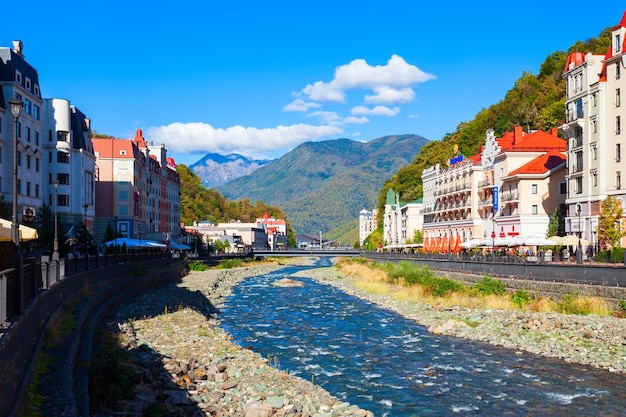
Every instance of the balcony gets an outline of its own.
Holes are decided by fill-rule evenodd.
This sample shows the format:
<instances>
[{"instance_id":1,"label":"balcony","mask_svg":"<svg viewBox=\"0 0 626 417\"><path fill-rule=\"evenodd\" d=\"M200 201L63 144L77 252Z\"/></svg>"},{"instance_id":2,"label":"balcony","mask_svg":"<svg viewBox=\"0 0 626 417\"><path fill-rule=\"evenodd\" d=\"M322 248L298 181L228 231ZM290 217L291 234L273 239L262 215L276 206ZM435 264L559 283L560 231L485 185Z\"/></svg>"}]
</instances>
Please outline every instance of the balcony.
<instances>
[{"instance_id":1,"label":"balcony","mask_svg":"<svg viewBox=\"0 0 626 417\"><path fill-rule=\"evenodd\" d=\"M572 139L572 148L578 148L583 146L583 140L582 136L578 136Z\"/></svg>"},{"instance_id":2,"label":"balcony","mask_svg":"<svg viewBox=\"0 0 626 417\"><path fill-rule=\"evenodd\" d=\"M491 181L488 179L486 180L481 181L478 183L478 187L481 188L488 187L493 185Z\"/></svg>"},{"instance_id":3,"label":"balcony","mask_svg":"<svg viewBox=\"0 0 626 417\"><path fill-rule=\"evenodd\" d=\"M575 122L579 120L584 118L584 112L581 108L577 110L572 110L567 112L566 122L569 123Z\"/></svg>"},{"instance_id":4,"label":"balcony","mask_svg":"<svg viewBox=\"0 0 626 417\"><path fill-rule=\"evenodd\" d=\"M579 173L583 171L583 164L581 163L577 164L576 164L571 167L571 173Z\"/></svg>"},{"instance_id":5,"label":"balcony","mask_svg":"<svg viewBox=\"0 0 626 417\"><path fill-rule=\"evenodd\" d=\"M501 195L501 198L503 202L506 202L519 200L519 196L518 193L505 193Z\"/></svg>"}]
</instances>

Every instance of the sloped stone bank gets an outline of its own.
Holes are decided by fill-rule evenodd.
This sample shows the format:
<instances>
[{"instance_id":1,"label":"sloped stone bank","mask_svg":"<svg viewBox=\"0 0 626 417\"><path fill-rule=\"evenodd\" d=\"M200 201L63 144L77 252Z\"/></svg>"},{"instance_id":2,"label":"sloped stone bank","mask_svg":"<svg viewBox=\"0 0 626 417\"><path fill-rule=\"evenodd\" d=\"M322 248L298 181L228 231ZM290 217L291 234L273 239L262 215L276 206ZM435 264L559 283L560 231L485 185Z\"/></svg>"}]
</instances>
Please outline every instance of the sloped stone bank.
<instances>
[{"instance_id":1,"label":"sloped stone bank","mask_svg":"<svg viewBox=\"0 0 626 417\"><path fill-rule=\"evenodd\" d=\"M626 373L626 319L608 317L569 315L554 313L535 313L514 311L469 309L462 307L440 308L408 301L399 300L387 295L367 294L357 289L352 278L346 277L333 268L320 268L303 271L300 275L313 277L321 282L335 286L348 293L367 300L411 319L428 328L430 332L473 340L487 342L493 345L524 351L543 356L559 358L569 362L592 366L617 373Z\"/></svg>"},{"instance_id":2,"label":"sloped stone bank","mask_svg":"<svg viewBox=\"0 0 626 417\"><path fill-rule=\"evenodd\" d=\"M261 417L280 416L308 417L373 416L370 412L340 401L321 388L310 382L272 367L272 358L264 358L233 343L228 335L219 326L219 308L234 286L248 276L269 273L280 266L263 266L258 267L192 272L178 284L169 284L122 305L105 324L107 331L120 335L138 368L141 382L136 385L134 399L118 403L117 410L107 410L118 415L134 415L156 407L167 410L167 416L223 416Z\"/></svg>"}]
</instances>

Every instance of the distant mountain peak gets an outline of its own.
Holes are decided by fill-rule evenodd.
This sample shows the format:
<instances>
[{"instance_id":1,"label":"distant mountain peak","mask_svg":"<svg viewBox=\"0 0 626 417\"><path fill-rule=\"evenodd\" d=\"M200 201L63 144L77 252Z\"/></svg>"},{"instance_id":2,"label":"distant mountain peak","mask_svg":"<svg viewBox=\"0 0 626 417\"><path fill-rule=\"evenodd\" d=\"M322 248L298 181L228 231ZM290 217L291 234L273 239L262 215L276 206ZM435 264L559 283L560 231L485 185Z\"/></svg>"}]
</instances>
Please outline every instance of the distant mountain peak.
<instances>
[{"instance_id":1,"label":"distant mountain peak","mask_svg":"<svg viewBox=\"0 0 626 417\"><path fill-rule=\"evenodd\" d=\"M208 153L201 159L188 167L201 179L203 185L209 188L213 187L217 187L235 179L244 176L249 175L259 168L273 161L271 160L251 160L244 156L232 153L227 155L223 155L216 153Z\"/></svg>"}]
</instances>

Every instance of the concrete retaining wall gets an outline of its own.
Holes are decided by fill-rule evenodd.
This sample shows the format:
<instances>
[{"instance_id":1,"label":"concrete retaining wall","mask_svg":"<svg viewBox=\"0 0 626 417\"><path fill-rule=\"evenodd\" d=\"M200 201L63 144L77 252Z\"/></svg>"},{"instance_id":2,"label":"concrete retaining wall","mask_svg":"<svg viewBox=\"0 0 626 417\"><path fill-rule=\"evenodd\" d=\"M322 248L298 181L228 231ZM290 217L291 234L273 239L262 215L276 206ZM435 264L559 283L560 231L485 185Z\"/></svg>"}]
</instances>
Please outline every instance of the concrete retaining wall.
<instances>
[{"instance_id":1,"label":"concrete retaining wall","mask_svg":"<svg viewBox=\"0 0 626 417\"><path fill-rule=\"evenodd\" d=\"M2 364L2 378L0 378L0 416L14 416L18 415L26 390L33 378L37 359L43 345L45 329L70 301L81 295L89 294L89 298L97 301L87 302L85 316L103 300L114 299L120 303L122 298L115 298L117 294L127 294L127 299L133 296L141 290L171 280L180 279L186 268L186 262L178 259L152 261L146 268L150 270L143 274L132 273L143 264L128 264L99 269L70 276L46 290L33 300L31 305L26 306L25 313L5 331L0 340L0 364Z\"/></svg>"}]
</instances>

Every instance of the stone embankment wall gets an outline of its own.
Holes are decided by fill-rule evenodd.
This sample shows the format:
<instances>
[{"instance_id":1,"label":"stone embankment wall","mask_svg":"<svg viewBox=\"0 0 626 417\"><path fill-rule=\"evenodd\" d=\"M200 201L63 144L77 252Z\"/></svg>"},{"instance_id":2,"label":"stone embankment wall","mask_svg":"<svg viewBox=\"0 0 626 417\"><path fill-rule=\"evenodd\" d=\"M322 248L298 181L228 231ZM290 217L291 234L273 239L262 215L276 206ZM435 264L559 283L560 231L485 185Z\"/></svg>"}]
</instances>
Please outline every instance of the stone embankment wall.
<instances>
[{"instance_id":1,"label":"stone embankment wall","mask_svg":"<svg viewBox=\"0 0 626 417\"><path fill-rule=\"evenodd\" d=\"M77 325L82 326L89 315L96 309L102 309L102 305L113 304L126 297L130 298L147 288L161 284L166 280L180 279L187 270L186 262L179 259L170 259L151 263L147 265L139 264L126 264L94 270L69 276L40 294L27 305L23 314L0 333L0 364L2 364L3 376L0 380L0 416L15 416L19 411L27 388L33 378L38 357L43 345L46 329L61 313L66 305L79 299L86 304ZM76 331L76 338L80 337L80 331Z\"/></svg>"}]
</instances>

